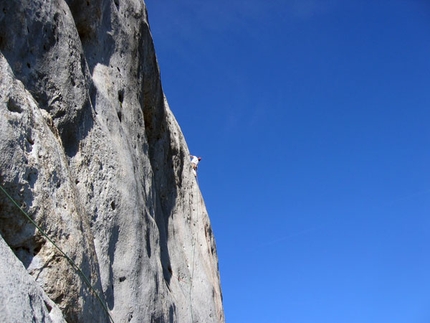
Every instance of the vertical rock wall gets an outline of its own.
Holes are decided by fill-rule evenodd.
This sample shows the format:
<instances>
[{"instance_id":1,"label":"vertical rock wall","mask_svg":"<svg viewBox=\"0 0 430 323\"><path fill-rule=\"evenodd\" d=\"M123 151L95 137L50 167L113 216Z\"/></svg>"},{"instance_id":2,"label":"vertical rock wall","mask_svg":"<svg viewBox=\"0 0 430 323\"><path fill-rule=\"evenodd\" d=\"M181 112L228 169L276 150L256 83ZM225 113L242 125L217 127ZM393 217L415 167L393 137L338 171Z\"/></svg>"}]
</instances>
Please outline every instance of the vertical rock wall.
<instances>
[{"instance_id":1,"label":"vertical rock wall","mask_svg":"<svg viewBox=\"0 0 430 323\"><path fill-rule=\"evenodd\" d=\"M0 193L0 275L7 277L11 271L25 277L8 281L18 295L4 306L7 293L1 293L0 321L5 322L21 322L23 317L31 317L36 322L107 322L111 319L116 322L224 322L216 248L206 208L189 164L189 152L181 131L164 98L144 2L136 0L0 0L0 157L0 183L39 225L59 248L64 251L83 272L100 298L91 290L58 249L49 242L4 194Z\"/></svg>"}]
</instances>

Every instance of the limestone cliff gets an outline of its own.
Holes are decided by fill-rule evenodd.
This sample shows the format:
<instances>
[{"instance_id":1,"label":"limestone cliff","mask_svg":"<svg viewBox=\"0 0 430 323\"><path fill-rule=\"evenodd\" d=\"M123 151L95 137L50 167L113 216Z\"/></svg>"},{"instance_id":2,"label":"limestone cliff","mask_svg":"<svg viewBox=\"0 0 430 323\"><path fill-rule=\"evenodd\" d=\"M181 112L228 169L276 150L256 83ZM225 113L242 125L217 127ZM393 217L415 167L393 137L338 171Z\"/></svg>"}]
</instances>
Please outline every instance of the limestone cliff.
<instances>
[{"instance_id":1,"label":"limestone cliff","mask_svg":"<svg viewBox=\"0 0 430 323\"><path fill-rule=\"evenodd\" d=\"M41 233L6 195L0 192L0 322L224 322L216 246L204 202L190 166L188 148L180 128L171 112L164 96L144 3L140 0L0 0L0 184L45 233ZM74 269L71 262L77 266L84 276Z\"/></svg>"}]
</instances>

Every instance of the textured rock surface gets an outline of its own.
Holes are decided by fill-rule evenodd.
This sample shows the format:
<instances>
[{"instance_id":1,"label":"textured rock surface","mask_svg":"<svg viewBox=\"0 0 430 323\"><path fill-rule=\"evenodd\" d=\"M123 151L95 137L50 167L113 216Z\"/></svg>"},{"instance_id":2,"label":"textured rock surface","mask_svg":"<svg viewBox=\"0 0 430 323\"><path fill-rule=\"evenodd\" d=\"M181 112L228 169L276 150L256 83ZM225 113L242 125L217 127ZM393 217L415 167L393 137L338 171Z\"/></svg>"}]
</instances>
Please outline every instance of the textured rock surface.
<instances>
[{"instance_id":1,"label":"textured rock surface","mask_svg":"<svg viewBox=\"0 0 430 323\"><path fill-rule=\"evenodd\" d=\"M223 322L224 318L215 243L205 205L190 167L189 152L181 131L164 97L144 3L140 0L0 0L0 183L83 272L99 295L115 322ZM13 272L2 284L0 315L2 322L26 321L29 316L36 322L62 322L63 318L70 322L109 322L109 317L96 295L88 288L66 259L25 217L4 195L0 193L0 268L3 275ZM15 290L14 303L9 308L3 286ZM22 317L14 317L8 314L20 308ZM8 251L4 240L13 252Z\"/></svg>"},{"instance_id":2,"label":"textured rock surface","mask_svg":"<svg viewBox=\"0 0 430 323\"><path fill-rule=\"evenodd\" d=\"M0 258L2 261L0 265L0 298L2 301L0 304L0 322L14 322L18 323L27 322L66 322L64 319L60 310L46 295L34 280L27 272L22 263L17 259L12 251L0 236Z\"/></svg>"}]
</instances>

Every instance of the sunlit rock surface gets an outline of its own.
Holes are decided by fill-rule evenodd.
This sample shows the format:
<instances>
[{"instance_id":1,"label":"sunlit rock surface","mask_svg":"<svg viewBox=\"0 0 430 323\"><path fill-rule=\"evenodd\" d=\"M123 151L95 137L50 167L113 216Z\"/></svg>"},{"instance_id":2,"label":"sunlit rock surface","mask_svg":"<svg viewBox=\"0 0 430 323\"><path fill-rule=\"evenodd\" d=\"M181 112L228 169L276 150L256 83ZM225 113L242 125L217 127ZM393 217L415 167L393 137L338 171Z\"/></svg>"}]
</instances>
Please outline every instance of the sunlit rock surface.
<instances>
[{"instance_id":1,"label":"sunlit rock surface","mask_svg":"<svg viewBox=\"0 0 430 323\"><path fill-rule=\"evenodd\" d=\"M25 215L0 191L0 270L2 274L0 318L2 322L25 322L29 318L35 322L157 322L224 322L216 246L204 202L190 166L188 148L180 128L170 110L164 96L144 3L140 0L0 0L0 183L48 236L41 234ZM47 236L77 265L92 287L73 268L66 257L49 241Z\"/></svg>"}]
</instances>

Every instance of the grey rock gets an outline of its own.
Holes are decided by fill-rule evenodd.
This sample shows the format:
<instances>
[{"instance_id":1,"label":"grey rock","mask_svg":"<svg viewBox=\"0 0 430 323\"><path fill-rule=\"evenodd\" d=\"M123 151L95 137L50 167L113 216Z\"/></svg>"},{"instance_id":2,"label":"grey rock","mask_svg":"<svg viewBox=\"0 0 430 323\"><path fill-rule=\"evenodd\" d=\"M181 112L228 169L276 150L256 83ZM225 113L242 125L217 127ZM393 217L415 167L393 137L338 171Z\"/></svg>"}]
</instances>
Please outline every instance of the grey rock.
<instances>
[{"instance_id":1,"label":"grey rock","mask_svg":"<svg viewBox=\"0 0 430 323\"><path fill-rule=\"evenodd\" d=\"M42 289L28 273L22 263L17 259L12 251L2 238L0 237L0 271L0 298L2 301L0 304L0 321L4 323L14 323L31 322L64 323L66 322L63 317L61 311L51 299L46 295Z\"/></svg>"},{"instance_id":2,"label":"grey rock","mask_svg":"<svg viewBox=\"0 0 430 323\"><path fill-rule=\"evenodd\" d=\"M224 322L216 246L203 198L191 169L187 144L163 94L158 66L149 27L145 4L139 0L67 0L0 0L0 171L0 183L47 235L42 234L6 196L0 192L0 233L12 252L6 252L7 246L1 245L0 262L2 272L22 270L23 284L18 280L2 281L2 286L13 286L19 296L13 306L36 322L61 322L64 318L69 322L107 322L111 319L116 322ZM59 249L71 259L88 280L90 287ZM9 306L2 306L0 317L9 316ZM1 293L1 300L4 304L8 293ZM25 294L33 301L26 304Z\"/></svg>"}]
</instances>

